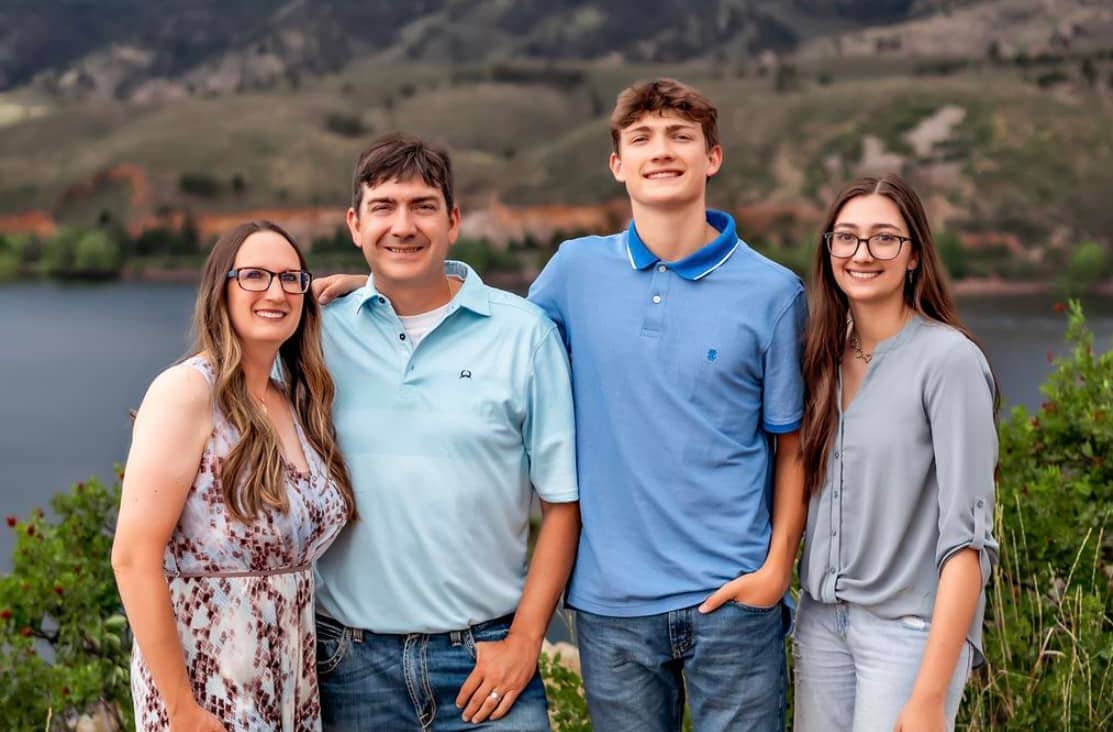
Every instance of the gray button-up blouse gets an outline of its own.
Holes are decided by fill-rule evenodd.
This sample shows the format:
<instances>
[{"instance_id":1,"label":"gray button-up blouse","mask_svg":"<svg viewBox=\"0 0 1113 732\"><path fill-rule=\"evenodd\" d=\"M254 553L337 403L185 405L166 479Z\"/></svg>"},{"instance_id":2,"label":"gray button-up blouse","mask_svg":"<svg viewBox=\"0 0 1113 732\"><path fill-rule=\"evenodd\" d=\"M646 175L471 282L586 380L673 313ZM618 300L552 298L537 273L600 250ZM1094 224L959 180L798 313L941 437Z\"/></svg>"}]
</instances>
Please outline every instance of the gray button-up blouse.
<instances>
[{"instance_id":1,"label":"gray button-up blouse","mask_svg":"<svg viewBox=\"0 0 1113 732\"><path fill-rule=\"evenodd\" d=\"M839 406L837 430L822 489L810 500L800 575L803 589L816 601L828 603L843 601L862 605L883 618L916 616L930 623L940 570L949 557L967 546L979 551L984 588L999 548L992 534L997 438L993 416L993 381L987 361L978 347L954 328L914 315L898 334L878 344L859 389L846 411ZM981 662L981 642L985 597L984 590L967 636Z\"/></svg>"}]
</instances>

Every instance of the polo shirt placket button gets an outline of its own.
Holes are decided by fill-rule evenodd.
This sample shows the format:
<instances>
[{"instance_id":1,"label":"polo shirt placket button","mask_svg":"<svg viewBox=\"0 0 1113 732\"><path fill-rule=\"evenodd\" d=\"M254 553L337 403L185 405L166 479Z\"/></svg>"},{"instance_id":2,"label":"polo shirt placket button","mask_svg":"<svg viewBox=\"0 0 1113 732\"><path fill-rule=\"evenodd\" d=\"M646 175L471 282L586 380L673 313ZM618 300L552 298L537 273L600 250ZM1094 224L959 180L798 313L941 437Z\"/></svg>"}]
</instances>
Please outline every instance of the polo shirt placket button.
<instances>
[{"instance_id":1,"label":"polo shirt placket button","mask_svg":"<svg viewBox=\"0 0 1113 732\"><path fill-rule=\"evenodd\" d=\"M405 341L406 339L406 334L404 333L400 333L399 336L400 340Z\"/></svg>"},{"instance_id":2,"label":"polo shirt placket button","mask_svg":"<svg viewBox=\"0 0 1113 732\"><path fill-rule=\"evenodd\" d=\"M662 273L666 272L667 268L665 265L659 265L657 269L658 272Z\"/></svg>"},{"instance_id":3,"label":"polo shirt placket button","mask_svg":"<svg viewBox=\"0 0 1113 732\"><path fill-rule=\"evenodd\" d=\"M659 295L654 295L651 301L655 304L659 304L662 300L661 296Z\"/></svg>"}]
</instances>

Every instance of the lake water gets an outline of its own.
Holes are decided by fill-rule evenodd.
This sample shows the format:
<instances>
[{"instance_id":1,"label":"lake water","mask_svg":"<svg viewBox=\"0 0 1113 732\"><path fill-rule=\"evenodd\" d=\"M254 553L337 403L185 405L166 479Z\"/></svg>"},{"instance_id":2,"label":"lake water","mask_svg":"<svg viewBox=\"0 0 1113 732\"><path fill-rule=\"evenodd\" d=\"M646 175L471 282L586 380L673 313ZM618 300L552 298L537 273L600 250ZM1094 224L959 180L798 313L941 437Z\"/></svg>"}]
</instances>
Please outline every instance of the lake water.
<instances>
[{"instance_id":1,"label":"lake water","mask_svg":"<svg viewBox=\"0 0 1113 732\"><path fill-rule=\"evenodd\" d=\"M188 349L188 328L195 291L193 286L118 283L94 286L66 286L47 284L19 284L0 287L0 514L26 516L34 506L46 506L50 495L94 474L106 480L113 477L113 464L126 459L130 427L128 410L138 407L150 379ZM1006 403L1039 406L1038 386L1050 369L1046 352L1063 353L1064 316L1052 312L1053 298L1043 297L963 299L962 315L986 347L999 376ZM1113 301L1087 301L1087 311L1102 350L1108 349L1113 331ZM5 526L0 525L0 573L10 568L11 537Z\"/></svg>"}]
</instances>

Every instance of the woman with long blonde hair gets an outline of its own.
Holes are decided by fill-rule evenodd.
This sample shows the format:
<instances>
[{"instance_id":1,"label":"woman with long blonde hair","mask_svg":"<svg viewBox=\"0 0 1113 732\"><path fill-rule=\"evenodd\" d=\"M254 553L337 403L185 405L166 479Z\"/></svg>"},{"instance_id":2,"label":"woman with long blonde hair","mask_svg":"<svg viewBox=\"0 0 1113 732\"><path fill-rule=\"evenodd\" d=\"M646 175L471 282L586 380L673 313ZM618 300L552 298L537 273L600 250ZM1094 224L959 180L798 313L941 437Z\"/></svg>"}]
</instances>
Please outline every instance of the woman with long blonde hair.
<instances>
[{"instance_id":1,"label":"woman with long blonde hair","mask_svg":"<svg viewBox=\"0 0 1113 732\"><path fill-rule=\"evenodd\" d=\"M209 254L196 302L194 355L160 374L150 386L136 417L112 555L118 586L134 635L132 683L137 729L217 732L239 730L313 730L321 728L316 678L312 563L356 514L349 476L338 451L330 416L334 388L324 364L320 343L320 309L309 290L311 275L293 238L271 222L244 223L220 237ZM281 379L272 378L277 360Z\"/></svg>"},{"instance_id":2,"label":"woman with long blonde hair","mask_svg":"<svg viewBox=\"0 0 1113 732\"><path fill-rule=\"evenodd\" d=\"M983 352L958 317L920 199L900 176L858 179L845 187L830 206L816 252L810 290L804 369L807 396L802 442L809 510L800 573L802 589L794 642L796 658L795 725L798 732L913 732L952 729L970 667L980 662L985 585L998 552L992 531L997 446L995 424L996 383Z\"/></svg>"}]
</instances>

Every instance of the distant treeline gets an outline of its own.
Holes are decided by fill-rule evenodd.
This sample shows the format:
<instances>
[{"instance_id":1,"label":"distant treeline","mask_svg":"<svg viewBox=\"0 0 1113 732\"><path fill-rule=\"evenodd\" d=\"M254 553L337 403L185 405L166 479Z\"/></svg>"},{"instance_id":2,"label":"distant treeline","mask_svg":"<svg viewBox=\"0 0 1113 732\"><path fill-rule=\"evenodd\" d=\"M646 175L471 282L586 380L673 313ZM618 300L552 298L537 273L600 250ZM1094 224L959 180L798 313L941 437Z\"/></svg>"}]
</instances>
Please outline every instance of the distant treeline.
<instances>
[{"instance_id":1,"label":"distant treeline","mask_svg":"<svg viewBox=\"0 0 1113 732\"><path fill-rule=\"evenodd\" d=\"M99 226L89 228L65 227L50 237L36 237L25 234L0 236L0 281L39 277L89 279L112 279L128 274L140 279L152 271L199 270L210 243L203 241L192 218L186 215L179 227L152 227L133 237L106 215ZM1100 242L1086 241L1069 248L1050 249L1040 262L1021 256L1002 243L966 248L955 231L943 231L936 235L936 247L953 281L969 278L997 278L1009 281L1053 282L1065 294L1081 293L1113 275L1113 254ZM499 247L485 239L460 238L449 256L466 262L481 273L533 275L543 267L562 241L582 233L558 231L543 239L528 234ZM348 230L340 225L331 236L316 237L309 245L310 268L318 272L349 271L366 267L361 252L353 246ZM788 243L782 240L748 242L755 248L804 277L809 272L814 255L814 242Z\"/></svg>"}]
</instances>

